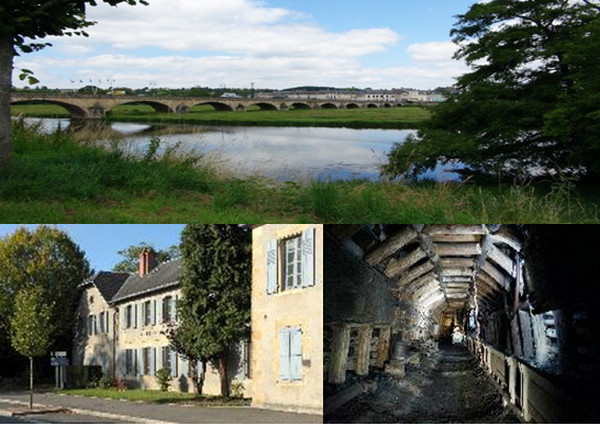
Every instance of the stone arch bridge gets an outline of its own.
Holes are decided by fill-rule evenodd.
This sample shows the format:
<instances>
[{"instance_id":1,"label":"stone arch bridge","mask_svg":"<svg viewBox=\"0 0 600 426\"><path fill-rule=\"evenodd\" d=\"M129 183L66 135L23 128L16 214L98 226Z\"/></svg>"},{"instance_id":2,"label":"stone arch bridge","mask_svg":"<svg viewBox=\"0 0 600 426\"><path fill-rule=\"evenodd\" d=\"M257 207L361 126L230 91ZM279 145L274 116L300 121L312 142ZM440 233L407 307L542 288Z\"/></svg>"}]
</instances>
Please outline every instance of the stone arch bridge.
<instances>
[{"instance_id":1,"label":"stone arch bridge","mask_svg":"<svg viewBox=\"0 0 600 426\"><path fill-rule=\"evenodd\" d=\"M73 119L100 119L105 117L107 112L116 106L135 103L148 105L158 112L187 114L191 108L198 105L209 105L219 111L245 111L251 107L256 106L263 110L314 109L348 109L371 108L390 108L400 105L395 103L354 100L303 100L281 99L207 98L158 97L144 96L75 95L39 94L29 93L12 93L11 98L11 104L38 103L46 103L58 105L66 109Z\"/></svg>"}]
</instances>

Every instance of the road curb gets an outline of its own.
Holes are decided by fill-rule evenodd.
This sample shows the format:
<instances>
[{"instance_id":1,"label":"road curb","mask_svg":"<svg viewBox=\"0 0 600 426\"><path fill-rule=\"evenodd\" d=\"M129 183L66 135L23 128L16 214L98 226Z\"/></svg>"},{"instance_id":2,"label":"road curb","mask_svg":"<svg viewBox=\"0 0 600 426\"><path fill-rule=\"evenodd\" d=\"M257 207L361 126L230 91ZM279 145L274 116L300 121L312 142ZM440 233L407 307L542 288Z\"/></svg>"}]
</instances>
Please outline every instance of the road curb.
<instances>
[{"instance_id":1,"label":"road curb","mask_svg":"<svg viewBox=\"0 0 600 426\"><path fill-rule=\"evenodd\" d=\"M68 409L73 413L117 420L123 421L129 423L165 424L172 424L175 422L169 421L165 421L131 416L92 410L68 407L62 407ZM28 403L23 401L8 399L4 399L0 398L0 403L14 404L19 405L28 405ZM3 410L0 410L0 415L5 415L9 417L14 417L12 412ZM48 405L35 403L33 407L44 408L48 408ZM27 421L34 423L38 423L38 420L27 419ZM23 415L21 418L25 418Z\"/></svg>"}]
</instances>

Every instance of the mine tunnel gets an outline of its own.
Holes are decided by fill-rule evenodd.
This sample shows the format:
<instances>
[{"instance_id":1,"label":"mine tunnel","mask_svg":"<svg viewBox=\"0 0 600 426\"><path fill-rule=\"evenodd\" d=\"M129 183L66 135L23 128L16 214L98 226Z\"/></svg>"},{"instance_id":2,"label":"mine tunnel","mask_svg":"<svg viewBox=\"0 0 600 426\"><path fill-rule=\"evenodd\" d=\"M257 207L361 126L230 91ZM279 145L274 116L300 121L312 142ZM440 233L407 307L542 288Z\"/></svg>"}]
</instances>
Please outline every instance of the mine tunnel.
<instances>
[{"instance_id":1,"label":"mine tunnel","mask_svg":"<svg viewBox=\"0 0 600 426\"><path fill-rule=\"evenodd\" d=\"M600 313L599 299L600 277L600 226L493 225L332 225L326 227L325 244L324 357L325 423L596 423L600 421L599 363Z\"/></svg>"}]
</instances>

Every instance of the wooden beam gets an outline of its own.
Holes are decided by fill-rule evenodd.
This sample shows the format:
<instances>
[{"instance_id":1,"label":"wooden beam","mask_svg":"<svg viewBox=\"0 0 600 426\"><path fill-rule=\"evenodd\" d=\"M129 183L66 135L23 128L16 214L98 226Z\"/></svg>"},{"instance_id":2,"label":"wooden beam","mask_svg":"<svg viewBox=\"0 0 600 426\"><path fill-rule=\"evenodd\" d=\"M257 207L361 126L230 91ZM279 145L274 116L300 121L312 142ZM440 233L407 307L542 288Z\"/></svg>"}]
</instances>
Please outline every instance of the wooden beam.
<instances>
[{"instance_id":1,"label":"wooden beam","mask_svg":"<svg viewBox=\"0 0 600 426\"><path fill-rule=\"evenodd\" d=\"M430 281L434 281L438 282L437 274L433 270L420 277L409 284L403 291L408 293L413 292L417 290L423 286L429 284Z\"/></svg>"},{"instance_id":2,"label":"wooden beam","mask_svg":"<svg viewBox=\"0 0 600 426\"><path fill-rule=\"evenodd\" d=\"M489 259L490 259L503 269L508 274L513 277L515 277L514 265L514 261L508 256L495 246L493 246L487 253Z\"/></svg>"},{"instance_id":3,"label":"wooden beam","mask_svg":"<svg viewBox=\"0 0 600 426\"><path fill-rule=\"evenodd\" d=\"M438 235L432 235L432 242L456 243L454 242L463 243L476 243L481 241L481 235L473 234L459 234L445 235L442 234Z\"/></svg>"},{"instance_id":4,"label":"wooden beam","mask_svg":"<svg viewBox=\"0 0 600 426\"><path fill-rule=\"evenodd\" d=\"M446 277L457 276L472 276L473 274L473 269L471 268L442 268L442 276Z\"/></svg>"},{"instance_id":5,"label":"wooden beam","mask_svg":"<svg viewBox=\"0 0 600 426\"><path fill-rule=\"evenodd\" d=\"M428 255L419 247L407 255L399 259L392 259L385 270L385 275L391 278L397 276L413 265L421 260Z\"/></svg>"},{"instance_id":6,"label":"wooden beam","mask_svg":"<svg viewBox=\"0 0 600 426\"><path fill-rule=\"evenodd\" d=\"M509 290L510 282L508 278L503 272L486 260L480 268L486 273L504 289L507 291Z\"/></svg>"},{"instance_id":7,"label":"wooden beam","mask_svg":"<svg viewBox=\"0 0 600 426\"><path fill-rule=\"evenodd\" d=\"M377 360L376 364L378 368L383 368L385 363L389 360L390 345L391 339L391 327L383 327L380 329L378 349L377 350Z\"/></svg>"},{"instance_id":8,"label":"wooden beam","mask_svg":"<svg viewBox=\"0 0 600 426\"><path fill-rule=\"evenodd\" d=\"M468 256L476 256L481 254L481 247L479 243L434 243L433 245L436 253L441 257L447 256L452 257L457 256L461 257Z\"/></svg>"},{"instance_id":9,"label":"wooden beam","mask_svg":"<svg viewBox=\"0 0 600 426\"><path fill-rule=\"evenodd\" d=\"M409 284L413 281L431 271L434 269L434 265L430 260L420 265L407 270L405 274L401 275L401 276L398 282L401 287L403 287Z\"/></svg>"},{"instance_id":10,"label":"wooden beam","mask_svg":"<svg viewBox=\"0 0 600 426\"><path fill-rule=\"evenodd\" d=\"M366 262L372 265L380 264L386 259L391 256L400 249L413 241L417 238L417 232L409 226L391 237L365 257Z\"/></svg>"},{"instance_id":11,"label":"wooden beam","mask_svg":"<svg viewBox=\"0 0 600 426\"><path fill-rule=\"evenodd\" d=\"M348 354L350 343L350 327L343 325L332 325L332 339L330 351L330 357L328 381L333 384L340 384L345 382L346 373L348 358Z\"/></svg>"},{"instance_id":12,"label":"wooden beam","mask_svg":"<svg viewBox=\"0 0 600 426\"><path fill-rule=\"evenodd\" d=\"M369 361L371 341L372 337L373 327L369 325L363 325L358 328L357 358L355 371L357 375L364 376L368 374L369 368Z\"/></svg>"},{"instance_id":13,"label":"wooden beam","mask_svg":"<svg viewBox=\"0 0 600 426\"><path fill-rule=\"evenodd\" d=\"M474 268L475 264L475 260L471 258L457 257L446 257L440 259L440 264L442 268L447 268L451 269L456 268Z\"/></svg>"},{"instance_id":14,"label":"wooden beam","mask_svg":"<svg viewBox=\"0 0 600 426\"><path fill-rule=\"evenodd\" d=\"M483 235L487 233L486 229L481 225L428 225L423 229L423 233L431 235L435 235L444 234L448 235L459 234L474 234Z\"/></svg>"}]
</instances>

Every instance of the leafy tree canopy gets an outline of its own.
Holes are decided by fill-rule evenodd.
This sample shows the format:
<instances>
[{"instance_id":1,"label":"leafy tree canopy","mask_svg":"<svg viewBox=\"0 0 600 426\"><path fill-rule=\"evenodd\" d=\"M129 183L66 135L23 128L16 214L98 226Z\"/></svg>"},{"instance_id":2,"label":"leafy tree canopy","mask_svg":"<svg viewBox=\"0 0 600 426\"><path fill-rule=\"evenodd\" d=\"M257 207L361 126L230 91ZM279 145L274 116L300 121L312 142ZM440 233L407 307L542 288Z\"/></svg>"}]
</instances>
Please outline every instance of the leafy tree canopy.
<instances>
[{"instance_id":1,"label":"leafy tree canopy","mask_svg":"<svg viewBox=\"0 0 600 426\"><path fill-rule=\"evenodd\" d=\"M29 357L38 357L46 355L51 342L51 338L54 326L52 321L53 303L46 300L44 289L36 286L23 288L17 294L14 303L15 307L13 316L11 319L11 343L14 349L22 355Z\"/></svg>"},{"instance_id":2,"label":"leafy tree canopy","mask_svg":"<svg viewBox=\"0 0 600 426\"><path fill-rule=\"evenodd\" d=\"M0 240L0 301L0 338L9 336L10 321L14 314L16 296L24 289L39 288L45 301L52 306L50 323L56 328L50 337L53 339L60 338L69 343L77 294L76 288L90 273L89 262L84 258L84 253L63 231L47 226L41 226L33 231L22 228Z\"/></svg>"},{"instance_id":3,"label":"leafy tree canopy","mask_svg":"<svg viewBox=\"0 0 600 426\"><path fill-rule=\"evenodd\" d=\"M182 298L179 304L179 327L171 337L174 348L197 360L209 360L218 365L221 381L221 391L224 396L228 395L226 360L229 349L247 335L249 330L250 314L251 251L250 232L234 225L189 225L183 230L181 247L183 263L182 280Z\"/></svg>"},{"instance_id":4,"label":"leafy tree canopy","mask_svg":"<svg viewBox=\"0 0 600 426\"><path fill-rule=\"evenodd\" d=\"M180 250L179 246L172 246L165 250L157 250L151 245L141 241L138 245L133 245L125 249L118 251L118 254L124 258L113 267L113 271L118 272L130 272L135 273L138 269L139 256L144 248L150 248L156 252L157 261L159 264L171 260L180 256Z\"/></svg>"},{"instance_id":5,"label":"leafy tree canopy","mask_svg":"<svg viewBox=\"0 0 600 426\"><path fill-rule=\"evenodd\" d=\"M458 47L455 58L465 60L472 70L458 79L455 90L446 101L432 110L432 117L419 133L419 138L403 145L397 144L389 155L389 164L384 167L384 173L394 177L407 173L415 177L440 162L448 164L459 160L475 170L513 176L530 175L535 172L575 171L593 173L600 173L600 143L597 137L600 126L600 72L599 28L600 9L598 0L526 0L493 0L474 4L466 14L460 15L451 34Z\"/></svg>"}]
</instances>

